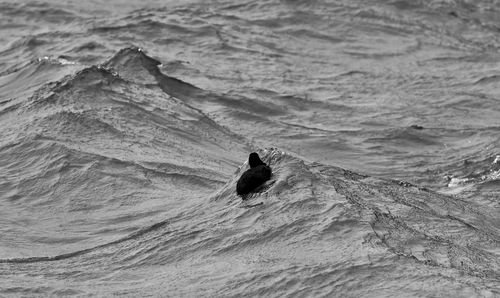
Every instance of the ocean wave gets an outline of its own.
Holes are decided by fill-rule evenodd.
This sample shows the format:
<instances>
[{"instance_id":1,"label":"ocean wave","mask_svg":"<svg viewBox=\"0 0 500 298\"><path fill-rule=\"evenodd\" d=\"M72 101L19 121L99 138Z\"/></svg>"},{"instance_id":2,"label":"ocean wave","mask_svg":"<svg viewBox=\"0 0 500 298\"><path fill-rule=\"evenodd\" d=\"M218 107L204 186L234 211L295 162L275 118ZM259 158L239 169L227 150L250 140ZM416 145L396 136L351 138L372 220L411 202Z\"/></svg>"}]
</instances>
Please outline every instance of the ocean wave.
<instances>
[{"instance_id":1,"label":"ocean wave","mask_svg":"<svg viewBox=\"0 0 500 298\"><path fill-rule=\"evenodd\" d=\"M251 260L260 269L246 273L246 279L260 284L264 293L269 287L279 286L280 282L264 279L263 273L277 275L287 280L293 280L292 268L284 269L283 275L271 269L264 269L263 265L285 257L300 265L296 269L300 275L309 267L301 267L306 264L327 275L333 265L338 270L345 270L355 264L368 271L376 258L390 258L395 255L402 259L391 263L393 273L383 269L385 275L399 274L408 264L419 269L413 273L430 283L437 272L456 280L493 284L500 276L498 259L491 249L500 242L494 214L459 199L425 190L407 183L382 180L354 173L335 167L306 162L276 149L259 150L262 157L273 169L272 181L265 188L242 203L235 193L235 183L240 173L245 170L246 164L216 193L202 203L191 206L172 217L149 226L120 239L90 248L53 256L1 259L0 268L7 266L19 273L29 269L37 263L51 263L50 270L64 270L68 276L74 275L67 266L75 262L88 274L98 270L112 270L116 268L139 268L155 264L169 267L189 261L207 259L216 267L228 261ZM224 278L228 271L211 271L211 278ZM242 284L237 282L225 294L240 292ZM236 275L239 271L238 267L225 269ZM303 276L305 283L313 282L313 277ZM326 268L320 266L326 259L331 265ZM406 283L404 276L399 276L400 282ZM265 257L258 254L263 250L267 252ZM238 208L246 205L257 205L249 208ZM361 254L369 259L358 259ZM294 250L282 250L291 246Z\"/></svg>"},{"instance_id":2,"label":"ocean wave","mask_svg":"<svg viewBox=\"0 0 500 298\"><path fill-rule=\"evenodd\" d=\"M188 1L110 1L98 2L1 4L0 120L0 295L51 296L64 295L123 296L306 296L329 297L417 296L494 297L500 293L498 202L498 115L495 64L498 45L498 5L489 1L338 1L334 2L250 1L243 3ZM273 178L244 200L235 193L236 182L247 168L246 159L255 150L273 170Z\"/></svg>"},{"instance_id":3,"label":"ocean wave","mask_svg":"<svg viewBox=\"0 0 500 298\"><path fill-rule=\"evenodd\" d=\"M161 74L157 67L158 62L136 48L122 50L102 66L90 66L56 81L34 86L31 96L20 96L7 101L2 106L4 137L1 150L4 157L0 162L7 178L3 192L9 205L15 205L22 209L37 208L41 226L48 229L44 237L34 236L35 231L25 233L23 227L12 228L7 235L19 234L21 241L32 242L34 250L43 248L64 254L79 245L90 246L120 237L165 212L149 212L152 206L164 204L177 206L175 199L179 197L192 198L213 190L224 181L234 165L237 155L246 150L243 139L218 124L203 113L162 90L166 88L174 94L185 94L184 90L198 90L194 86ZM39 78L48 72L45 67L60 67L43 60L26 67L15 75ZM7 216L7 221L34 222L28 212ZM57 223L67 216L73 217L62 228ZM113 222L107 218L129 217L127 221ZM88 219L84 214L91 211L96 214ZM21 254L32 254L30 249L22 249ZM80 232L75 231L83 224L88 227ZM157 76L162 80L163 88L157 83ZM56 216L48 215L54 210L59 210ZM190 158L181 158L186 153ZM146 196L150 204L144 203ZM113 232L109 232L112 227L117 229ZM7 253L17 255L13 250Z\"/></svg>"}]
</instances>

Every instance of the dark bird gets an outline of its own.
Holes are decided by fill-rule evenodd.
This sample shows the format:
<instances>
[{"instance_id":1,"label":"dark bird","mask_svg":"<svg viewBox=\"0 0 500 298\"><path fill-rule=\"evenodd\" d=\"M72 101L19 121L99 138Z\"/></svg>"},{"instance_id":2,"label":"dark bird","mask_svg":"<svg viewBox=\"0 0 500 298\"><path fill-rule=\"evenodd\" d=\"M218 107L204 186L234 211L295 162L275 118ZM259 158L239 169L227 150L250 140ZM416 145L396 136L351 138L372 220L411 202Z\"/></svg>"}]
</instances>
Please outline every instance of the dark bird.
<instances>
[{"instance_id":1,"label":"dark bird","mask_svg":"<svg viewBox=\"0 0 500 298\"><path fill-rule=\"evenodd\" d=\"M249 163L250 169L249 169L243 173L237 183L236 189L238 195L244 195L250 193L265 182L271 178L272 173L271 168L261 161L260 156L254 152L249 155Z\"/></svg>"}]
</instances>

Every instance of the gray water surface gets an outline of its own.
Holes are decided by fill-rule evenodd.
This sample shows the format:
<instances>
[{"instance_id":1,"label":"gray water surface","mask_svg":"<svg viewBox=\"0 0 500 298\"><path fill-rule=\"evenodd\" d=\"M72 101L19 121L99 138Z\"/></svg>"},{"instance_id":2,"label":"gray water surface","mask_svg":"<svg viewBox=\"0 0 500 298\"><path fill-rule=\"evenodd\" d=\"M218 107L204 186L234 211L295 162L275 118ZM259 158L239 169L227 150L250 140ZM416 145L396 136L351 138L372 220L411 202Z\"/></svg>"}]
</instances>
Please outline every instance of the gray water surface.
<instances>
[{"instance_id":1,"label":"gray water surface","mask_svg":"<svg viewBox=\"0 0 500 298\"><path fill-rule=\"evenodd\" d=\"M251 296L274 297L500 297L500 133L500 20L500 2L486 1L93 1L4 1L0 3L0 296L169 296L204 297ZM235 193L236 180L247 167L248 154L256 150L273 170L273 178L245 203Z\"/></svg>"}]
</instances>

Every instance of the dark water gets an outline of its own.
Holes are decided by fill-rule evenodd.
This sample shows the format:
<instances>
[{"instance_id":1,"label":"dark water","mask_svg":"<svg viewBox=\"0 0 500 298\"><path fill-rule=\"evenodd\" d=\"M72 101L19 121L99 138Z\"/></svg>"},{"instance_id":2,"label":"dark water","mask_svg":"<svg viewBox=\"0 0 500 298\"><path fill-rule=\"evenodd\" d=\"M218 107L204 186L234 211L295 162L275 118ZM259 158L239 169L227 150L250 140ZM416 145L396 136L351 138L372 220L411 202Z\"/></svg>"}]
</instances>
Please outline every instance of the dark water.
<instances>
[{"instance_id":1,"label":"dark water","mask_svg":"<svg viewBox=\"0 0 500 298\"><path fill-rule=\"evenodd\" d=\"M494 1L161 1L96 1L0 2L0 296L150 296L225 297L229 296L296 297L500 297L500 33L500 2ZM245 203L235 193L236 180L246 168L248 153L256 150L273 169L273 178Z\"/></svg>"}]
</instances>

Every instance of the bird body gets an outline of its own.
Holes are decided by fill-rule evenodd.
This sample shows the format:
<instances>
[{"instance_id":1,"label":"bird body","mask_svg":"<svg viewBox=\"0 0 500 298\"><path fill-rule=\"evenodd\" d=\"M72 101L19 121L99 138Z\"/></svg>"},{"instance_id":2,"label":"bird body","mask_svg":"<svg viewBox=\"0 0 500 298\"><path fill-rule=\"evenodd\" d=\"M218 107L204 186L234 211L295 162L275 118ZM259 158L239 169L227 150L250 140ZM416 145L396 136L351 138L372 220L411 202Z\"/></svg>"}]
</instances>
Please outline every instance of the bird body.
<instances>
[{"instance_id":1,"label":"bird body","mask_svg":"<svg viewBox=\"0 0 500 298\"><path fill-rule=\"evenodd\" d=\"M265 182L271 178L272 173L271 168L261 161L257 153L250 153L249 160L250 169L249 169L243 173L237 183L236 189L238 195L244 195L250 193Z\"/></svg>"}]
</instances>

